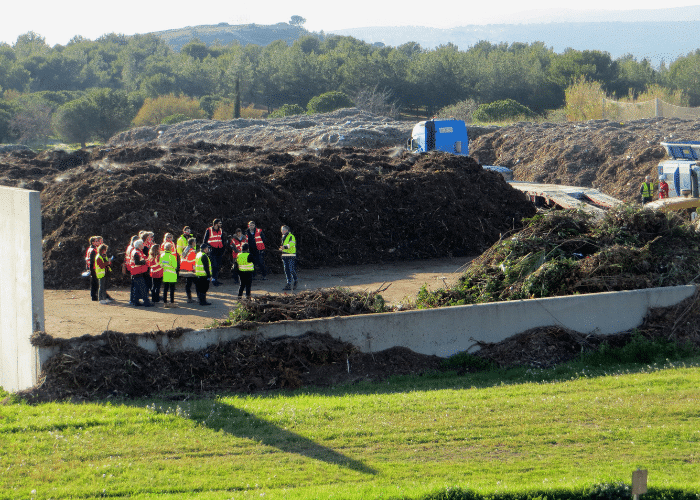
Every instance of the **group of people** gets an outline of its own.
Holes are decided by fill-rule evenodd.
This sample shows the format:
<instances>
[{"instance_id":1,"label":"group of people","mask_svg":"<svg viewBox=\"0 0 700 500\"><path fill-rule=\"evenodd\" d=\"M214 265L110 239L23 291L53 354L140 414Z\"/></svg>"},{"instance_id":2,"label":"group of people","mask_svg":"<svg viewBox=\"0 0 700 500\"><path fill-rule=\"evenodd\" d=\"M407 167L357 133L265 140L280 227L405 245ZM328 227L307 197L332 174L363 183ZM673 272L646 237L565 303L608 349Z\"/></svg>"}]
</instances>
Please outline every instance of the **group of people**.
<instances>
[{"instance_id":1,"label":"group of people","mask_svg":"<svg viewBox=\"0 0 700 500\"><path fill-rule=\"evenodd\" d=\"M239 227L229 239L224 236L221 219L215 219L210 227L206 229L199 249L189 227L185 225L182 235L175 241L172 233L165 233L162 244L156 244L153 231L142 231L133 236L125 252L122 273L131 276L130 305L152 307L161 300L161 287L164 307L176 307L174 299L175 289L178 278L184 279L187 303L198 303L204 306L211 305L206 296L211 285L221 286L220 271L227 249L232 252L234 283L239 284L238 298L242 298L244 292L249 299L253 280L259 271L262 280L266 280L267 270L265 263L266 239L263 231L250 221L245 233ZM105 305L114 301L107 292L106 273L112 271L112 258L107 257L108 247L101 236L92 236L84 258L91 277L91 299ZM280 249L287 283L283 290L297 289L298 279L296 269L296 239L285 224L281 229ZM197 300L191 295L194 284Z\"/></svg>"},{"instance_id":2,"label":"group of people","mask_svg":"<svg viewBox=\"0 0 700 500\"><path fill-rule=\"evenodd\" d=\"M652 201L655 189L654 184L651 180L651 176L647 175L640 188L640 192L641 200L643 205ZM666 174L660 174L659 178L658 199L669 198L669 187L666 181Z\"/></svg>"}]
</instances>

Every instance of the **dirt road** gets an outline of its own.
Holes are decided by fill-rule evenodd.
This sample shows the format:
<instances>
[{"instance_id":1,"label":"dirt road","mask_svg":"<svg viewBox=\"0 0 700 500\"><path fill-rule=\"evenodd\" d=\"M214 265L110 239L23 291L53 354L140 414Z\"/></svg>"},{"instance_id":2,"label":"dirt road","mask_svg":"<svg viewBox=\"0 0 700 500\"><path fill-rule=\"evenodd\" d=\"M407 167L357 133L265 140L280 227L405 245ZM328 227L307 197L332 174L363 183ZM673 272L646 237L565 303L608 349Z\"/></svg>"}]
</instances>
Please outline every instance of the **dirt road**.
<instances>
[{"instance_id":1,"label":"dirt road","mask_svg":"<svg viewBox=\"0 0 700 500\"><path fill-rule=\"evenodd\" d=\"M55 337L66 338L100 334L107 329L124 333L142 333L179 327L196 329L211 325L215 319L226 318L229 311L235 306L238 287L227 279L222 286L211 288L207 296L212 306L202 306L186 303L183 284L178 283L175 298L178 309L165 309L161 302L152 308L134 307L129 305L129 289L123 288L109 290L116 303L105 305L90 301L89 289L77 290L46 290L44 295L45 301L45 328L47 333ZM388 286L382 294L388 304L395 305L412 301L423 284L433 290L453 284L470 259L460 258L439 259L361 266L326 268L299 271L299 291L340 286L356 291L374 291ZM285 283L283 275L273 274L265 281L257 280L253 282L253 295L280 293Z\"/></svg>"}]
</instances>

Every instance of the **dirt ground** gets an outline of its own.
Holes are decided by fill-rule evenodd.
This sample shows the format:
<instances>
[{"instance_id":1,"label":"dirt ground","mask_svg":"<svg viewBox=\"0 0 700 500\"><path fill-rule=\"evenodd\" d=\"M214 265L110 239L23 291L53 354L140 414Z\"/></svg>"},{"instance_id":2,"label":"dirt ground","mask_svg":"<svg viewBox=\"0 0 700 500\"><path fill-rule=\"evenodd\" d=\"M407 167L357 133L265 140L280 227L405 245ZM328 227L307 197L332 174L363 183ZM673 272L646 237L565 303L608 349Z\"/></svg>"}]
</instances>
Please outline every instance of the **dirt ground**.
<instances>
[{"instance_id":1,"label":"dirt ground","mask_svg":"<svg viewBox=\"0 0 700 500\"><path fill-rule=\"evenodd\" d=\"M117 301L113 304L104 305L91 301L88 289L70 290L45 290L45 330L47 334L59 338L71 338L86 335L99 335L106 330L124 333L145 333L157 330L169 330L177 328L200 329L211 325L214 320L226 318L229 310L235 307L238 287L228 278L221 287L211 287L207 297L212 306L201 306L187 303L183 284L179 283L176 293L177 309L165 309L161 302L152 308L134 307L129 305L129 289L124 287L111 289L109 293ZM353 291L374 291L382 289L381 295L391 307L414 300L417 293L424 284L430 290L453 285L470 258L443 258L428 260L390 263L364 266L350 266L314 269L299 269L299 292L321 288L343 287ZM291 293L281 291L285 283L283 274L271 274L266 281L254 280L252 292L253 296L274 293Z\"/></svg>"}]
</instances>

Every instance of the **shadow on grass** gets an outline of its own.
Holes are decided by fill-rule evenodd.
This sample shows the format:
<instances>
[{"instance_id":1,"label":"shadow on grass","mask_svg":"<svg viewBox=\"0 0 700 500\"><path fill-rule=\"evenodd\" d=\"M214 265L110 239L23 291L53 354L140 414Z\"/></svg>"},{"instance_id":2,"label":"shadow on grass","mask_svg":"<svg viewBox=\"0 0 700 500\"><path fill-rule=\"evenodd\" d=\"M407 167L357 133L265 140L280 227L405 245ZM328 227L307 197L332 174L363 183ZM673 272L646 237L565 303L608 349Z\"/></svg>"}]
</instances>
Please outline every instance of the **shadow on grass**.
<instances>
[{"instance_id":1,"label":"shadow on grass","mask_svg":"<svg viewBox=\"0 0 700 500\"><path fill-rule=\"evenodd\" d=\"M214 402L208 415L193 410L189 416L190 419L214 431L222 431L234 436L258 442L264 445L276 448L283 452L298 455L351 469L364 474L377 474L377 470L366 465L362 462L351 458L328 447L320 445L312 440L293 432L284 429L232 405L218 401Z\"/></svg>"}]
</instances>

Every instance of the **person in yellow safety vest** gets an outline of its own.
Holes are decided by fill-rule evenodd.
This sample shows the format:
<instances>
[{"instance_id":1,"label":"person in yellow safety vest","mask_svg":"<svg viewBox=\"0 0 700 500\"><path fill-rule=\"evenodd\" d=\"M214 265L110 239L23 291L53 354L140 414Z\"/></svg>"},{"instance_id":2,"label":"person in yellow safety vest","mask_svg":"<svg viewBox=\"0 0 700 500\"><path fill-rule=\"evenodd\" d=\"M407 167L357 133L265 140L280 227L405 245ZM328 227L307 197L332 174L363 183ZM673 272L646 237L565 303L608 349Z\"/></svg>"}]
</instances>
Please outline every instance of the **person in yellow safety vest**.
<instances>
[{"instance_id":1,"label":"person in yellow safety vest","mask_svg":"<svg viewBox=\"0 0 700 500\"><path fill-rule=\"evenodd\" d=\"M196 277L195 286L200 305L211 305L211 302L206 301L206 294L209 289L209 284L211 277L211 266L209 257L210 247L208 244L202 244L200 252L196 254L195 263L195 273Z\"/></svg>"},{"instance_id":2,"label":"person in yellow safety vest","mask_svg":"<svg viewBox=\"0 0 700 500\"><path fill-rule=\"evenodd\" d=\"M100 304L107 304L114 301L112 298L107 295L107 281L106 274L107 270L112 271L111 266L111 259L106 256L109 248L106 244L101 244L97 249L97 255L95 258L95 272L98 282L98 296Z\"/></svg>"},{"instance_id":3,"label":"person in yellow safety vest","mask_svg":"<svg viewBox=\"0 0 700 500\"><path fill-rule=\"evenodd\" d=\"M183 255L183 250L187 247L188 241L191 237L191 232L189 226L185 226L183 229L183 234L177 239L176 244L176 252L178 257L182 260Z\"/></svg>"},{"instance_id":4,"label":"person in yellow safety vest","mask_svg":"<svg viewBox=\"0 0 700 500\"><path fill-rule=\"evenodd\" d=\"M99 283L95 271L95 261L97 254L97 248L104 243L102 236L93 236L89 238L89 246L86 252L85 256L86 270L89 271L91 284L91 301L99 301L98 295Z\"/></svg>"},{"instance_id":5,"label":"person in yellow safety vest","mask_svg":"<svg viewBox=\"0 0 700 500\"><path fill-rule=\"evenodd\" d=\"M290 231L287 225L281 226L282 241L279 249L282 253L282 259L286 280L286 285L282 290L291 290L297 288L296 255L296 241L294 236Z\"/></svg>"},{"instance_id":6,"label":"person in yellow safety vest","mask_svg":"<svg viewBox=\"0 0 700 500\"><path fill-rule=\"evenodd\" d=\"M246 293L246 298L250 299L251 295L251 289L253 274L255 269L254 264L254 259L249 252L249 247L248 243L242 244L241 252L237 255L236 262L240 283L238 294L239 300L242 296L245 289Z\"/></svg>"},{"instance_id":7,"label":"person in yellow safety vest","mask_svg":"<svg viewBox=\"0 0 700 500\"><path fill-rule=\"evenodd\" d=\"M643 182L640 189L641 199L643 205L652 201L653 199L654 185L651 181L651 177L647 175L645 178L645 182Z\"/></svg>"},{"instance_id":8,"label":"person in yellow safety vest","mask_svg":"<svg viewBox=\"0 0 700 500\"><path fill-rule=\"evenodd\" d=\"M171 241L165 244L164 252L160 255L160 262L163 272L163 297L164 307L169 308L173 308L177 307L174 302L174 297L175 287L177 280L177 266L178 260L176 255L174 254L175 246ZM168 290L170 293L170 304L168 304Z\"/></svg>"},{"instance_id":9,"label":"person in yellow safety vest","mask_svg":"<svg viewBox=\"0 0 700 500\"><path fill-rule=\"evenodd\" d=\"M233 266L234 272L233 271L234 285L239 283L238 275L235 271L237 260L237 256L242 250L242 245L247 241L245 236L243 234L241 228L236 228L236 230L230 241L229 245L232 251Z\"/></svg>"}]
</instances>

